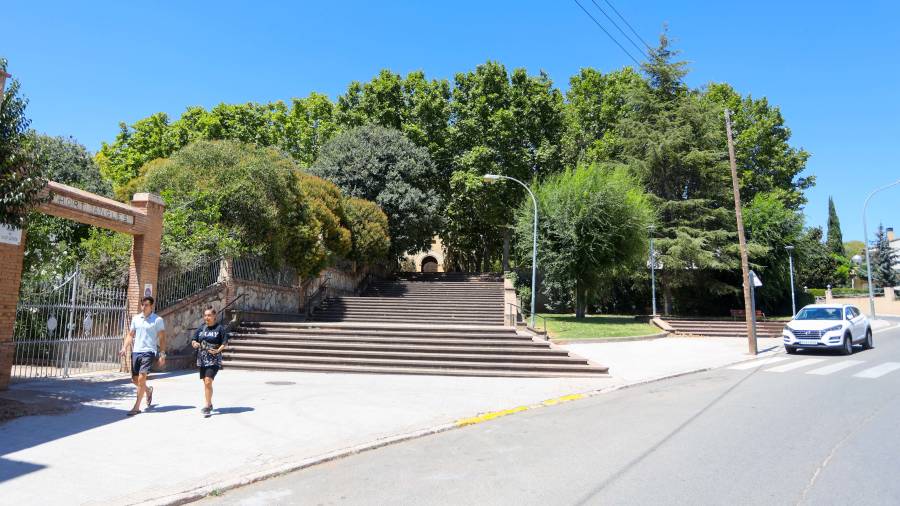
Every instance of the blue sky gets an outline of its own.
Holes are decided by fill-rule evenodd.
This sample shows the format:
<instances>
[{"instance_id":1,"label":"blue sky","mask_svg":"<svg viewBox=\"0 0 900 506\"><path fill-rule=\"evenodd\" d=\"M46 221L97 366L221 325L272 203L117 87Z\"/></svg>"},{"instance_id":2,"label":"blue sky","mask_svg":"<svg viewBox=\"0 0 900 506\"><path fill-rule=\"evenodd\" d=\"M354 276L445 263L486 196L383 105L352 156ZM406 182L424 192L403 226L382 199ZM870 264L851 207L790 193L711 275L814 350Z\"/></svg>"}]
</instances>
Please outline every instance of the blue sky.
<instances>
[{"instance_id":1,"label":"blue sky","mask_svg":"<svg viewBox=\"0 0 900 506\"><path fill-rule=\"evenodd\" d=\"M52 2L11 0L2 8L0 54L10 60L9 70L22 83L33 128L49 134L73 136L93 151L116 136L119 121L131 122L161 110L177 118L186 106L286 99L316 91L335 97L353 80L367 80L383 67L402 73L423 69L429 77L449 78L489 59L536 72L543 69L565 90L569 76L588 66L607 71L632 63L571 0L552 1L338 2ZM692 69L688 82L697 87L712 81L728 81L740 92L765 97L780 106L793 133L793 143L813 153L806 172L817 175L818 185L808 193L807 223L825 225L828 195L834 196L846 240L862 238L861 204L870 190L900 177L894 149L900 136L900 66L898 62L900 5L885 1L849 3L798 1L715 2L613 1L646 41L653 44L664 23ZM875 197L869 211L870 230L880 222L900 229L900 187ZM589 0L581 1L600 21L606 21Z\"/></svg>"}]
</instances>

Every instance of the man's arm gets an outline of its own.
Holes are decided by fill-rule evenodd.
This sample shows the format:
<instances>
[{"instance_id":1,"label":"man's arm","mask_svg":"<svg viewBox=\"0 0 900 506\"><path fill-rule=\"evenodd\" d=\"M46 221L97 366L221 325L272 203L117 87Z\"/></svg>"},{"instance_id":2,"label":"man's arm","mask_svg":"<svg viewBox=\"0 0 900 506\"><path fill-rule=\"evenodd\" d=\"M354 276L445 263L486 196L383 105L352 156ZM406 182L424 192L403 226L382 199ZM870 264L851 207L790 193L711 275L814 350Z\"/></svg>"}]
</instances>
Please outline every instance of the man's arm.
<instances>
[{"instance_id":1,"label":"man's arm","mask_svg":"<svg viewBox=\"0 0 900 506\"><path fill-rule=\"evenodd\" d=\"M119 356L124 356L128 349L132 347L133 341L135 334L135 330L133 321L132 321L129 329L124 339L122 348L119 352Z\"/></svg>"}]
</instances>

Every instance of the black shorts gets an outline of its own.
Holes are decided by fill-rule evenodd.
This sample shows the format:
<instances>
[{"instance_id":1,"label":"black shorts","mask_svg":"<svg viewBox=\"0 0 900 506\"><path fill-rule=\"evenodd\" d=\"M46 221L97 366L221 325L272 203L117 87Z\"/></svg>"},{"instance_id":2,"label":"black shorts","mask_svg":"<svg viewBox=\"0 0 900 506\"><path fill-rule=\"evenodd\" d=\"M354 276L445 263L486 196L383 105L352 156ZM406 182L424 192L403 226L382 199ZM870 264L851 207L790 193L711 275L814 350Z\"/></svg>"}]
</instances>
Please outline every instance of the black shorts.
<instances>
[{"instance_id":1,"label":"black shorts","mask_svg":"<svg viewBox=\"0 0 900 506\"><path fill-rule=\"evenodd\" d=\"M199 376L201 380L208 377L209 378L214 379L217 374L219 370L219 366L199 366Z\"/></svg>"},{"instance_id":2,"label":"black shorts","mask_svg":"<svg viewBox=\"0 0 900 506\"><path fill-rule=\"evenodd\" d=\"M148 374L150 371L152 363L156 356L156 354L152 352L138 352L136 353L132 353L132 362L131 366L132 376L137 376L141 374Z\"/></svg>"}]
</instances>

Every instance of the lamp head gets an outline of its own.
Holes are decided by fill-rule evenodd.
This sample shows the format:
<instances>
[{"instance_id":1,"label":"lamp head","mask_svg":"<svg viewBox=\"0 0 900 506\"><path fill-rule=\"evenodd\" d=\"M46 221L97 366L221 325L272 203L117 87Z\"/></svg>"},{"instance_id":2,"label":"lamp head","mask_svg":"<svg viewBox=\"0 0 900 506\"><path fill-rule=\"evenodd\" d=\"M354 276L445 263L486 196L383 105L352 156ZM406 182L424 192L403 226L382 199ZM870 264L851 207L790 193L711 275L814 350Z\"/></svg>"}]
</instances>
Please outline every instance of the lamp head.
<instances>
[{"instance_id":1,"label":"lamp head","mask_svg":"<svg viewBox=\"0 0 900 506\"><path fill-rule=\"evenodd\" d=\"M483 182L490 184L500 180L501 176L494 174L485 174L483 177Z\"/></svg>"},{"instance_id":2,"label":"lamp head","mask_svg":"<svg viewBox=\"0 0 900 506\"><path fill-rule=\"evenodd\" d=\"M788 251L793 251L795 249L793 245L786 245L785 248Z\"/></svg>"}]
</instances>

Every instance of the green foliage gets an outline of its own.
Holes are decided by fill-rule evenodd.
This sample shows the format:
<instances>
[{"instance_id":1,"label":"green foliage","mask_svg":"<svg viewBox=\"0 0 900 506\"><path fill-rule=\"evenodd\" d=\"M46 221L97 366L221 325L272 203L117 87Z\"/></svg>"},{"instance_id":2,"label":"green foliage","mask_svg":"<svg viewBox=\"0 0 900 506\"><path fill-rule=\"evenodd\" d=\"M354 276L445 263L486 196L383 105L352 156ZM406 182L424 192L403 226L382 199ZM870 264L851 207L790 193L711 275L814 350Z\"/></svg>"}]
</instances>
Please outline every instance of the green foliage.
<instances>
[{"instance_id":1,"label":"green foliage","mask_svg":"<svg viewBox=\"0 0 900 506\"><path fill-rule=\"evenodd\" d=\"M840 223L834 204L833 199L829 196L828 213L829 213L828 220L827 239L826 244L829 251L834 254L842 256L845 256L844 246Z\"/></svg>"},{"instance_id":2,"label":"green foliage","mask_svg":"<svg viewBox=\"0 0 900 506\"><path fill-rule=\"evenodd\" d=\"M367 200L351 197L344 200L344 207L352 234L352 248L348 258L354 261L371 264L381 262L387 258L390 248L389 223L387 217L378 205Z\"/></svg>"},{"instance_id":3,"label":"green foliage","mask_svg":"<svg viewBox=\"0 0 900 506\"><path fill-rule=\"evenodd\" d=\"M872 260L872 277L873 285L877 287L892 287L900 285L900 276L894 266L900 263L900 255L892 248L885 231L883 225L879 224L878 230L876 233L876 242L874 258Z\"/></svg>"},{"instance_id":4,"label":"green foliage","mask_svg":"<svg viewBox=\"0 0 900 506\"><path fill-rule=\"evenodd\" d=\"M388 216L391 241L391 253L395 258L405 253L426 249L440 226L442 202L438 193L428 182L434 179L435 169L426 150L415 145L398 131L372 125L355 128L338 135L323 147L319 157L311 168L310 172L333 182L348 196L370 200L379 205Z\"/></svg>"},{"instance_id":5,"label":"green foliage","mask_svg":"<svg viewBox=\"0 0 900 506\"><path fill-rule=\"evenodd\" d=\"M602 296L616 276L639 266L646 252L647 242L646 228L653 220L653 212L647 195L624 168L581 167L548 177L535 188L539 211L539 253L538 262L552 301L568 295L567 299L556 300L558 305L563 305L574 298L576 314L579 318L584 316L588 300ZM519 209L517 225L518 250L524 258L531 252L533 210L530 200Z\"/></svg>"},{"instance_id":6,"label":"green foliage","mask_svg":"<svg viewBox=\"0 0 900 506\"><path fill-rule=\"evenodd\" d=\"M284 232L279 225L279 213L294 203L291 198L292 172L296 168L291 160L270 149L256 147L233 141L198 141L173 154L170 158L153 162L147 168L142 187L163 197L166 202L162 256L163 264L182 266L190 265L202 257L225 255L256 254L278 258L290 240L280 236Z\"/></svg>"},{"instance_id":7,"label":"green foliage","mask_svg":"<svg viewBox=\"0 0 900 506\"><path fill-rule=\"evenodd\" d=\"M81 241L80 248L83 252L80 266L88 279L107 284L121 286L127 285L132 236L98 228L91 228L86 239Z\"/></svg>"},{"instance_id":8,"label":"green foliage","mask_svg":"<svg viewBox=\"0 0 900 506\"><path fill-rule=\"evenodd\" d=\"M35 161L26 131L30 123L24 114L28 101L20 95L20 82L12 78L0 97L0 225L7 225L20 228L24 226L30 210L41 201L40 191L46 186L46 180L39 165ZM0 72L5 72L7 68L7 60L0 57Z\"/></svg>"},{"instance_id":9,"label":"green foliage","mask_svg":"<svg viewBox=\"0 0 900 506\"><path fill-rule=\"evenodd\" d=\"M80 244L90 236L90 226L32 211L29 221L24 266L25 276L30 278L59 276L72 270L76 262L82 261L86 253ZM96 163L86 149L73 139L41 135L31 131L28 135L28 146L31 151L30 158L40 167L44 178L104 196L111 196L111 185L102 178Z\"/></svg>"},{"instance_id":10,"label":"green foliage","mask_svg":"<svg viewBox=\"0 0 900 506\"><path fill-rule=\"evenodd\" d=\"M865 245L862 241L854 240L850 241L844 242L844 250L847 256L851 258L856 255L865 256Z\"/></svg>"}]
</instances>

